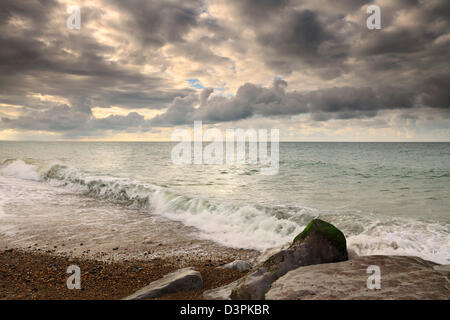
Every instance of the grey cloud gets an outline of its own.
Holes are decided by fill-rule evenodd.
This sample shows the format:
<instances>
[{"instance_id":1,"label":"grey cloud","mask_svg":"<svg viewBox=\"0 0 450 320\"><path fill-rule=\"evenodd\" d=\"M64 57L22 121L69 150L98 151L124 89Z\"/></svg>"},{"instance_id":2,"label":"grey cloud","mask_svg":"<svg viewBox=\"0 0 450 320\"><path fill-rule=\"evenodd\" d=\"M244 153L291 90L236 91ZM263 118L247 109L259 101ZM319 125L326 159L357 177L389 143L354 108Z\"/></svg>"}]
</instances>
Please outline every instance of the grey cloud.
<instances>
[{"instance_id":1,"label":"grey cloud","mask_svg":"<svg viewBox=\"0 0 450 320\"><path fill-rule=\"evenodd\" d=\"M156 126L168 126L184 124L189 122L187 118L193 113L195 112L195 105L199 103L199 99L197 95L192 94L183 98L179 97L175 98L173 102L170 105L167 111L163 115L157 116L150 121Z\"/></svg>"},{"instance_id":2,"label":"grey cloud","mask_svg":"<svg viewBox=\"0 0 450 320\"><path fill-rule=\"evenodd\" d=\"M395 53L403 53L410 54L424 49L427 43L429 44L436 36L426 35L422 32L418 32L413 30L402 29L391 31L385 31L379 35L374 33L370 34L364 39L362 47L359 50L362 55L375 55Z\"/></svg>"},{"instance_id":3,"label":"grey cloud","mask_svg":"<svg viewBox=\"0 0 450 320\"><path fill-rule=\"evenodd\" d=\"M408 77L412 70L428 69L428 64L435 66L439 64L449 65L441 59L446 56L448 62L448 50L442 49L438 52L432 44L435 40L449 32L450 28L449 6L446 0L437 0L428 2L400 0L396 1L386 1L382 3L382 30L374 31L366 29L366 14L364 8L373 1L360 1L356 0L340 1L321 0L262 1L231 1L244 29L248 28L252 30L263 54L266 64L276 72L287 75L298 70L305 70L325 80L332 80L360 69L365 72L365 78L371 78L370 72L380 74L393 68L403 73L397 76L395 82L402 76ZM415 12L414 19L399 26L395 25L395 17L408 11ZM357 16L358 23L346 21L345 16ZM418 78L416 86L424 79ZM374 82L379 75L374 75ZM428 57L434 61L426 61Z\"/></svg>"},{"instance_id":4,"label":"grey cloud","mask_svg":"<svg viewBox=\"0 0 450 320\"><path fill-rule=\"evenodd\" d=\"M233 0L229 2L236 6L236 11L235 13L239 15L248 22L256 24L262 24L267 23L267 19L272 17L278 14L288 6L291 1L289 0Z\"/></svg>"},{"instance_id":5,"label":"grey cloud","mask_svg":"<svg viewBox=\"0 0 450 320\"><path fill-rule=\"evenodd\" d=\"M178 56L182 56L186 57L192 61L196 61L201 63L205 63L214 65L218 65L227 64L232 65L230 58L220 56L214 53L210 48L206 46L202 43L182 43L171 49L169 52Z\"/></svg>"},{"instance_id":6,"label":"grey cloud","mask_svg":"<svg viewBox=\"0 0 450 320\"><path fill-rule=\"evenodd\" d=\"M447 73L442 73L429 78L425 80L423 91L423 100L424 104L428 106L437 108L450 109L450 72L445 72Z\"/></svg>"},{"instance_id":7,"label":"grey cloud","mask_svg":"<svg viewBox=\"0 0 450 320\"><path fill-rule=\"evenodd\" d=\"M289 74L299 69L306 68L315 70L320 77L326 79L333 79L346 72L345 63L350 51L350 46L347 38L341 30L350 28L337 13L330 10L316 10L317 3L312 1L314 9L309 9L306 1L295 0L285 1L253 1L235 1L231 2L240 17L243 29L250 28L255 34L255 39L262 52L267 65L281 74ZM322 7L327 8L337 6L325 2Z\"/></svg>"},{"instance_id":8,"label":"grey cloud","mask_svg":"<svg viewBox=\"0 0 450 320\"><path fill-rule=\"evenodd\" d=\"M312 119L316 121L324 121L332 119L370 118L376 116L379 110L413 108L416 94L402 88L380 87L375 90L368 87L339 87L317 90L308 92L286 91L287 84L284 80L275 79L271 87L265 88L248 83L240 87L234 97L230 98L219 96L212 96L206 101L205 97L212 93L209 89L204 89L200 96L192 95L188 98L181 99L177 98L164 114L158 116L150 121L155 125L178 125L191 123L196 120L200 120L213 123L239 120L249 118L253 116L280 117L289 115L310 114ZM202 102L199 107L195 108L200 99Z\"/></svg>"},{"instance_id":9,"label":"grey cloud","mask_svg":"<svg viewBox=\"0 0 450 320\"><path fill-rule=\"evenodd\" d=\"M202 90L200 94L200 107L202 107L206 105L207 101L210 96L214 91L214 89L212 88L206 88Z\"/></svg>"},{"instance_id":10,"label":"grey cloud","mask_svg":"<svg viewBox=\"0 0 450 320\"><path fill-rule=\"evenodd\" d=\"M65 105L54 107L44 111L35 111L27 112L23 115L15 119L9 119L11 118L3 119L0 123L0 128L4 128L43 131L48 131L61 132L74 130L82 128L91 117L90 115Z\"/></svg>"},{"instance_id":11,"label":"grey cloud","mask_svg":"<svg viewBox=\"0 0 450 320\"><path fill-rule=\"evenodd\" d=\"M163 108L176 97L189 94L192 90L187 88L178 90L170 88L169 81L159 76L148 76L119 63L106 60L104 56L114 52L115 48L98 43L90 34L91 30L84 28L80 30L69 32L65 26L66 8L54 1L18 1L1 1L0 9L3 18L0 22L0 84L0 103L16 104L34 108L50 108L52 104L44 104L29 96L35 93L64 97L72 101L78 97L88 97L94 105L104 107L119 105L125 108L149 108L158 109ZM91 19L100 19L104 11L98 8L82 7L84 26ZM14 29L8 22L18 17L26 20L25 28ZM52 20L54 14L60 14L62 19ZM69 53L74 51L76 55Z\"/></svg>"},{"instance_id":12,"label":"grey cloud","mask_svg":"<svg viewBox=\"0 0 450 320\"><path fill-rule=\"evenodd\" d=\"M41 130L59 132L69 135L79 135L111 130L132 132L151 130L151 126L182 125L197 120L208 122L223 122L258 117L284 117L307 113L314 122L326 121L330 119L372 119L384 110L411 110L425 107L444 118L449 116L449 93L450 11L447 0L420 1L390 0L382 1L383 30L373 31L366 29L364 6L374 1L366 0L333 1L329 0L247 0L221 1L231 7L232 19L214 17L207 9L210 2L201 0L177 1L150 0L101 1L82 8L84 25L104 19L107 10L117 10L124 19L105 26L102 32L115 37L117 43L99 43L93 35L95 31L87 27L69 33L65 26L66 8L56 0L0 1L0 104L24 106L19 117L11 117L2 112L0 128L14 128L20 130ZM285 81L278 79L269 87L253 84L262 77L248 80L247 75L234 96L226 97L214 94L210 87L199 93L188 86L180 88L180 79L170 79L171 59L181 57L202 65L193 78L205 75L217 83L226 82L209 71L220 67L232 69L239 82L236 56L255 53L258 65L267 66L264 76L291 76L300 84L289 91ZM133 109L167 109L165 113L149 121L137 113L97 119L92 116L92 107L108 108L112 106ZM66 98L70 107L57 102L39 99L36 94ZM414 19L405 20L397 26L396 17L412 9ZM309 76L315 90L306 90L301 87ZM140 71L148 66L161 72L149 75ZM14 19L23 19L23 25L16 27L10 23ZM358 23L346 21L349 16L357 17Z\"/></svg>"},{"instance_id":13,"label":"grey cloud","mask_svg":"<svg viewBox=\"0 0 450 320\"><path fill-rule=\"evenodd\" d=\"M158 0L131 0L127 1L115 0L112 2L122 11L128 13L129 19L126 26L131 34L136 34L140 42L145 46L161 47L168 42L174 42L183 41L183 37L189 30L189 29L197 24L198 17L201 12L200 9L202 2L198 0L172 1Z\"/></svg>"},{"instance_id":14,"label":"grey cloud","mask_svg":"<svg viewBox=\"0 0 450 320\"><path fill-rule=\"evenodd\" d=\"M0 122L0 129L17 129L25 131L49 131L62 133L66 137L74 137L96 135L100 134L104 131L145 132L151 130L150 122L145 120L143 116L135 112L132 112L125 116L111 115L105 118L94 118L90 113L86 113L85 110L75 108L64 105L50 108L48 110L40 111L35 110L27 112L16 118L3 117Z\"/></svg>"},{"instance_id":15,"label":"grey cloud","mask_svg":"<svg viewBox=\"0 0 450 320\"><path fill-rule=\"evenodd\" d=\"M131 112L126 116L111 115L105 118L91 120L88 124L89 129L94 130L109 130L128 131L132 128L138 128L142 131L147 131L150 127L147 122L142 115L135 112Z\"/></svg>"},{"instance_id":16,"label":"grey cloud","mask_svg":"<svg viewBox=\"0 0 450 320\"><path fill-rule=\"evenodd\" d=\"M432 43L439 37L449 33L450 29L450 12L448 8L448 2L444 0L438 0L434 1L393 1L381 8L382 12L382 29L378 32L373 32L366 29L362 29L360 35L360 45L354 47L354 53L358 56L364 57L376 55L381 55L388 59L394 54L401 54L403 58L411 57L411 63L408 67L413 69L421 67L421 62L417 56L426 55L430 54L430 50L433 50ZM414 15L407 23L399 26L394 24L394 17L398 17L400 13L405 14L413 11Z\"/></svg>"},{"instance_id":17,"label":"grey cloud","mask_svg":"<svg viewBox=\"0 0 450 320\"><path fill-rule=\"evenodd\" d=\"M319 21L318 21L316 13L309 10L305 10L300 12L293 12L286 17L286 20L274 30L272 32L262 33L257 37L262 45L275 49L280 55L312 57L318 53L319 45L332 37L323 28Z\"/></svg>"}]
</instances>

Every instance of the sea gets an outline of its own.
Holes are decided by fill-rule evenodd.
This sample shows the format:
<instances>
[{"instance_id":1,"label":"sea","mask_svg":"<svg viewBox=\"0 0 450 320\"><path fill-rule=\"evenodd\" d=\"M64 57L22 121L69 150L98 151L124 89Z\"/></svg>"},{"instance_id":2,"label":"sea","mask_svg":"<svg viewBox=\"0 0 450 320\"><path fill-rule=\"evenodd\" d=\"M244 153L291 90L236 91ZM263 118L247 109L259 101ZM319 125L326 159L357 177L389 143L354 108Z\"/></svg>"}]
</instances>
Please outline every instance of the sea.
<instances>
[{"instance_id":1,"label":"sea","mask_svg":"<svg viewBox=\"0 0 450 320\"><path fill-rule=\"evenodd\" d=\"M345 233L348 247L360 255L412 255L443 264L450 264L450 143L360 143L320 142L281 142L279 146L279 169L276 175L263 175L259 163L229 164L174 164L170 155L176 143L166 142L0 142L0 239L11 246L20 247L32 246L39 238L50 245L75 239L97 240L101 243L118 242L129 247L147 237L163 242L187 231L196 238L213 242L224 247L256 250L262 252L287 245L313 218L319 218L335 225ZM187 228L161 228L173 224Z\"/></svg>"}]
</instances>

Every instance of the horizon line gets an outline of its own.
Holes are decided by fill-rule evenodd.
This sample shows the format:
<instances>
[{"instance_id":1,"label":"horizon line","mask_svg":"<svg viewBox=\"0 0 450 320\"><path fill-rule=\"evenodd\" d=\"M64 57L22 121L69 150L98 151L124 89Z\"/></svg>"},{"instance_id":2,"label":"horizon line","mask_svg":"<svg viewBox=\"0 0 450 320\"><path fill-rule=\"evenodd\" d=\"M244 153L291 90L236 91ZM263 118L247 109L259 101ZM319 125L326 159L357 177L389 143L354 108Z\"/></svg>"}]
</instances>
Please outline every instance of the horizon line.
<instances>
[{"instance_id":1,"label":"horizon line","mask_svg":"<svg viewBox=\"0 0 450 320\"><path fill-rule=\"evenodd\" d=\"M1 140L0 138L0 142L69 142L98 143L178 143L184 141L156 140ZM330 140L286 140L282 141L279 141L279 143L450 143L450 141L393 141L342 141L338 140L334 141ZM209 140L205 140L206 143L215 141ZM228 142L224 140L220 142ZM268 140L267 143L271 143Z\"/></svg>"}]
</instances>

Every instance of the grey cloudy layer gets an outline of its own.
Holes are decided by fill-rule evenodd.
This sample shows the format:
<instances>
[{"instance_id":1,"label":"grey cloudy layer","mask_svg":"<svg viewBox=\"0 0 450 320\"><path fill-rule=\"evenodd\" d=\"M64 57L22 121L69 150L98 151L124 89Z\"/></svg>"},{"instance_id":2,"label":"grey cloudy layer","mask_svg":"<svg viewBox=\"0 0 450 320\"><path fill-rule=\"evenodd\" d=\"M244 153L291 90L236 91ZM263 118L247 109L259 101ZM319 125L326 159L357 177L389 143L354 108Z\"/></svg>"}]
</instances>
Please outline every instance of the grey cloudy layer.
<instances>
[{"instance_id":1,"label":"grey cloudy layer","mask_svg":"<svg viewBox=\"0 0 450 320\"><path fill-rule=\"evenodd\" d=\"M17 106L18 116L1 115L0 129L34 130L60 132L67 136L98 135L105 131L148 132L152 127L188 124L195 120L216 123L246 119L256 116L279 118L298 115L308 115L311 122L323 122L332 119L365 119L372 118L387 110L411 110L430 109L441 117L448 117L450 106L450 6L447 0L413 1L382 1L382 30L372 31L365 28L365 7L375 1L287 0L209 0L169 1L165 0L89 1L82 8L83 27L74 33L65 27L67 5L54 0L8 0L0 2L0 104ZM265 84L258 80L243 80L231 97L220 95L218 90L207 87L200 91L187 85L181 86L169 75L175 59L182 58L202 65L190 78L205 74L213 78L217 68L232 69L239 82L238 58L247 55L263 66L276 80ZM102 119L94 118L92 107L109 109L112 105L126 109L166 110L160 115L148 120L134 110L127 115L111 115ZM115 40L109 44L100 43L94 35L98 27ZM69 102L41 101L35 94L62 97ZM208 10L211 5L222 6L228 15L216 16ZM314 88L303 88L304 77L314 79ZM214 50L225 45L235 54ZM109 12L120 12L120 19L110 18ZM299 81L285 81L302 75ZM150 65L152 72L142 72ZM191 35L203 33L199 39Z\"/></svg>"}]
</instances>

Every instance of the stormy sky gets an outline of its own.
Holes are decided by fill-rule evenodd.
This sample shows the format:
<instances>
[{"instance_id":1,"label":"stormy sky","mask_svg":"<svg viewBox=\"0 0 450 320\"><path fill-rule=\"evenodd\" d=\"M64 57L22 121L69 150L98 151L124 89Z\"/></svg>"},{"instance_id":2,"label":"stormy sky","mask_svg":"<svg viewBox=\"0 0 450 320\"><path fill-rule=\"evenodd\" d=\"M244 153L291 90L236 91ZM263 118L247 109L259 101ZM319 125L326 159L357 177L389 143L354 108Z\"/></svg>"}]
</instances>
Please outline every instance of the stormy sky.
<instances>
[{"instance_id":1,"label":"stormy sky","mask_svg":"<svg viewBox=\"0 0 450 320\"><path fill-rule=\"evenodd\" d=\"M279 128L282 141L450 141L450 4L448 0L187 0L93 0L79 1L37 0L1 0L0 5L0 140L169 140L174 127L190 127L197 119L213 128ZM369 30L366 25L368 5L377 4L381 10L381 30ZM66 24L70 4L81 8L81 28L70 30Z\"/></svg>"}]
</instances>

